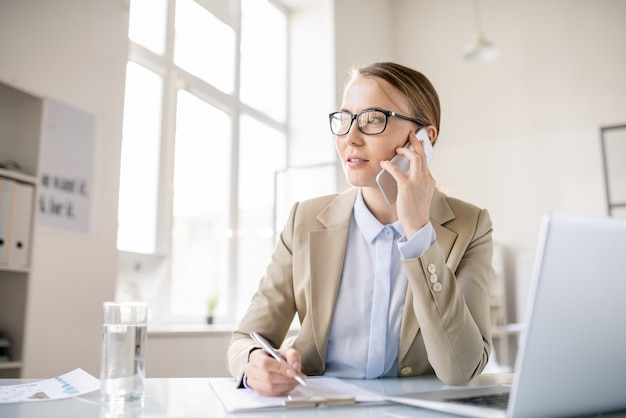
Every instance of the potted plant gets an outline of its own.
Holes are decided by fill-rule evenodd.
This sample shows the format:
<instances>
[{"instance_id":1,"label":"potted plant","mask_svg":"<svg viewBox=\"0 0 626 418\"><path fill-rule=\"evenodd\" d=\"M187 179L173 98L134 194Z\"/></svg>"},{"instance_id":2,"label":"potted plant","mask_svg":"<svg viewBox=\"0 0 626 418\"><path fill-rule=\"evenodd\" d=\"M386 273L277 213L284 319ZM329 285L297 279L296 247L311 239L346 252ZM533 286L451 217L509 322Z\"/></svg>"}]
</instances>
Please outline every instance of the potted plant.
<instances>
[{"instance_id":1,"label":"potted plant","mask_svg":"<svg viewBox=\"0 0 626 418\"><path fill-rule=\"evenodd\" d=\"M218 294L214 294L208 299L207 304L207 324L211 324L213 323L214 315L215 310L219 300L219 296Z\"/></svg>"}]
</instances>

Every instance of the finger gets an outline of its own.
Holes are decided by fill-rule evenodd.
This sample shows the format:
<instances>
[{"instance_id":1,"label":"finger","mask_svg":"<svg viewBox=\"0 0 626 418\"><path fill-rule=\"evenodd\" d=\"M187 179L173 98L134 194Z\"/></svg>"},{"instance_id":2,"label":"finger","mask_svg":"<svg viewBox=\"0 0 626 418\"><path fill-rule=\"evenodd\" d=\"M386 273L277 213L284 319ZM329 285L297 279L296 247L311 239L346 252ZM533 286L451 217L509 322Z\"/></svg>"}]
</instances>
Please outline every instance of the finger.
<instances>
[{"instance_id":1,"label":"finger","mask_svg":"<svg viewBox=\"0 0 626 418\"><path fill-rule=\"evenodd\" d=\"M247 376L247 385L258 393L263 396L278 396L285 395L295 388L297 386L297 382L293 379L278 375L271 374L269 378L262 376L261 377L254 375Z\"/></svg>"},{"instance_id":2,"label":"finger","mask_svg":"<svg viewBox=\"0 0 626 418\"><path fill-rule=\"evenodd\" d=\"M418 156L410 149L406 147L400 147L396 149L397 154L403 158L398 161L386 160L380 162L380 166L391 174L398 184L399 183L407 179L412 167L415 166L418 160Z\"/></svg>"},{"instance_id":3,"label":"finger","mask_svg":"<svg viewBox=\"0 0 626 418\"><path fill-rule=\"evenodd\" d=\"M293 370L286 362L280 362L272 357L268 357L262 350L257 350L250 355L249 361L244 370L247 386L264 396L275 396L282 395L287 393L297 386L298 383L291 377L287 376L284 370L281 370L281 365L285 365Z\"/></svg>"},{"instance_id":4,"label":"finger","mask_svg":"<svg viewBox=\"0 0 626 418\"><path fill-rule=\"evenodd\" d=\"M291 366L293 373L288 370L287 373L290 376L294 377L298 375L304 379L306 379L306 377L302 372L301 358L300 353L296 350L292 348L289 348L281 352L281 354L285 359L287 364Z\"/></svg>"},{"instance_id":5,"label":"finger","mask_svg":"<svg viewBox=\"0 0 626 418\"><path fill-rule=\"evenodd\" d=\"M286 367L290 367L286 362L282 362L277 360L267 353L261 350L256 350L251 354L249 359L249 363L251 363L256 367L265 371L269 373L285 374Z\"/></svg>"},{"instance_id":6,"label":"finger","mask_svg":"<svg viewBox=\"0 0 626 418\"><path fill-rule=\"evenodd\" d=\"M256 350L250 355L249 362L253 364L253 366L263 370L268 373L273 373L284 376L289 379L293 379L300 371L300 356L298 352L292 348L282 353L278 351L283 357L288 356L289 360L283 361L278 360L261 350Z\"/></svg>"},{"instance_id":7,"label":"finger","mask_svg":"<svg viewBox=\"0 0 626 418\"><path fill-rule=\"evenodd\" d=\"M409 135L409 139L411 143L412 147L412 152L416 158L411 162L416 161L412 166L417 168L417 162L420 161L422 162L421 166L423 167L427 165L422 163L427 163L427 159L425 150L423 142L419 139L417 137L415 132L411 131ZM412 158L408 154L407 157Z\"/></svg>"},{"instance_id":8,"label":"finger","mask_svg":"<svg viewBox=\"0 0 626 418\"><path fill-rule=\"evenodd\" d=\"M301 358L300 353L296 350L292 348L288 348L280 352L283 357L284 357L286 361L295 371L300 372L301 370Z\"/></svg>"},{"instance_id":9,"label":"finger","mask_svg":"<svg viewBox=\"0 0 626 418\"><path fill-rule=\"evenodd\" d=\"M275 383L286 382L292 379L281 368L281 363L261 350L257 350L250 354L249 361L244 370L245 373L248 377L248 381L257 382L255 386L260 386L261 383L269 384L271 382L277 382ZM257 388L249 383L249 387ZM270 391L270 388L265 389Z\"/></svg>"},{"instance_id":10,"label":"finger","mask_svg":"<svg viewBox=\"0 0 626 418\"><path fill-rule=\"evenodd\" d=\"M384 169L395 179L396 183L400 182L402 178L406 178L406 176L395 164L388 160L384 161L381 161L380 164L381 168Z\"/></svg>"}]
</instances>

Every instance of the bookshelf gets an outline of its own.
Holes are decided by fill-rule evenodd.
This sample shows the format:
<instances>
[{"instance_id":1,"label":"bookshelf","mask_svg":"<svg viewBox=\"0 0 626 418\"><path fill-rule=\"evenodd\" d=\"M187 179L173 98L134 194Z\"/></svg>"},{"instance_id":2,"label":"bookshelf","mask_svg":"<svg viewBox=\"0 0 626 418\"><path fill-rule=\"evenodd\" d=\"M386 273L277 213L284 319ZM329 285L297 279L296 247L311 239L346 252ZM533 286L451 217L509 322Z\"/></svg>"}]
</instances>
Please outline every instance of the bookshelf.
<instances>
[{"instance_id":1,"label":"bookshelf","mask_svg":"<svg viewBox=\"0 0 626 418\"><path fill-rule=\"evenodd\" d=\"M0 182L3 186L0 203L4 210L0 209L0 217L3 248L0 259L0 339L3 355L0 361L0 378L12 378L21 376L25 321L31 265L38 167L44 104L42 99L4 83L0 82L0 166ZM28 192L28 200L22 200L20 204L15 198L16 187ZM21 253L19 258L12 256Z\"/></svg>"}]
</instances>

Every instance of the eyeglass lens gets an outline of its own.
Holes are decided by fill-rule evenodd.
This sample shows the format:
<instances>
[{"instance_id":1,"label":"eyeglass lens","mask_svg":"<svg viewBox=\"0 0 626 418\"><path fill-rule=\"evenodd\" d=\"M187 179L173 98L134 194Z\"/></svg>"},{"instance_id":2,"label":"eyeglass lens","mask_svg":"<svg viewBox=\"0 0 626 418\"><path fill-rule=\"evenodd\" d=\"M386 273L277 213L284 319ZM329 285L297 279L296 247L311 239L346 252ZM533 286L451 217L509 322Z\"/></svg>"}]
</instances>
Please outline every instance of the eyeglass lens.
<instances>
[{"instance_id":1,"label":"eyeglass lens","mask_svg":"<svg viewBox=\"0 0 626 418\"><path fill-rule=\"evenodd\" d=\"M353 115L348 112L336 112L331 115L331 130L334 135L344 135L348 133L354 119L356 118L358 127L360 131L366 134L377 134L382 133L385 129L387 121L387 115L381 111L375 110L365 110L356 115Z\"/></svg>"}]
</instances>

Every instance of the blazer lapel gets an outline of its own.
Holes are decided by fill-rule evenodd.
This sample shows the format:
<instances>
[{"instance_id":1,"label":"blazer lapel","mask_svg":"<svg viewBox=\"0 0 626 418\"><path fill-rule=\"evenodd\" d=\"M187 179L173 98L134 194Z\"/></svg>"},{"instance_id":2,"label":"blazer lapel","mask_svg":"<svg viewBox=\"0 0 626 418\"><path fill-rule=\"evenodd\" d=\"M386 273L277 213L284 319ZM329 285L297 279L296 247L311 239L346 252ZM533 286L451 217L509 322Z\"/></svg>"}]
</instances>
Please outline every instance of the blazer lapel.
<instances>
[{"instance_id":1,"label":"blazer lapel","mask_svg":"<svg viewBox=\"0 0 626 418\"><path fill-rule=\"evenodd\" d=\"M358 189L353 188L341 194L326 208L318 214L317 218L326 228L314 231L309 234L311 279L310 284L312 325L315 343L322 360L326 358L328 337L342 272L351 216Z\"/></svg>"}]
</instances>

